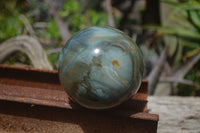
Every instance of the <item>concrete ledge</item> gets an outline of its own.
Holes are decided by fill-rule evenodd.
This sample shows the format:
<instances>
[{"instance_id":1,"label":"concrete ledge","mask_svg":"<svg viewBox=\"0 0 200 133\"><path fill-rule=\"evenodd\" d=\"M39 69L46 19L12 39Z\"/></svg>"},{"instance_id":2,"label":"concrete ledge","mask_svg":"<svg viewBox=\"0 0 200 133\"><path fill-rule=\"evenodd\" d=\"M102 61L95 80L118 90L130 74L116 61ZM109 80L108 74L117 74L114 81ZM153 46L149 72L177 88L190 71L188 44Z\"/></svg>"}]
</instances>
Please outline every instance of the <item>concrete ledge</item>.
<instances>
[{"instance_id":1,"label":"concrete ledge","mask_svg":"<svg viewBox=\"0 0 200 133\"><path fill-rule=\"evenodd\" d=\"M149 96L148 99L148 109L150 113L160 114L159 115L160 119L158 125L158 133L200 133L200 97L163 97Z\"/></svg>"}]
</instances>

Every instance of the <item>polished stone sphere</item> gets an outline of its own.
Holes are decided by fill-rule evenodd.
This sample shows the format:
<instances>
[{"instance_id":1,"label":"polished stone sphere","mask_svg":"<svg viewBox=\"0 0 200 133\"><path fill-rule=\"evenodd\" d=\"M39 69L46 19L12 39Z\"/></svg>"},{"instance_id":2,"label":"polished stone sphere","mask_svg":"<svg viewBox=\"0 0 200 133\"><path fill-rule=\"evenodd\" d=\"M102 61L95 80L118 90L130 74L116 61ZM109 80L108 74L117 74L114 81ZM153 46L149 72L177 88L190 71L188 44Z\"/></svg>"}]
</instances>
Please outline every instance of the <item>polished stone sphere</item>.
<instances>
[{"instance_id":1,"label":"polished stone sphere","mask_svg":"<svg viewBox=\"0 0 200 133\"><path fill-rule=\"evenodd\" d=\"M63 48L60 54L59 61L59 77L62 85L65 90L69 96L72 100L87 108L94 109L105 109L110 108L116 106L120 104L131 97L136 93L140 86L142 80L143 72L143 60L141 52L133 40L122 32L116 29L109 27L98 26L94 26L80 31L70 38Z\"/></svg>"}]
</instances>

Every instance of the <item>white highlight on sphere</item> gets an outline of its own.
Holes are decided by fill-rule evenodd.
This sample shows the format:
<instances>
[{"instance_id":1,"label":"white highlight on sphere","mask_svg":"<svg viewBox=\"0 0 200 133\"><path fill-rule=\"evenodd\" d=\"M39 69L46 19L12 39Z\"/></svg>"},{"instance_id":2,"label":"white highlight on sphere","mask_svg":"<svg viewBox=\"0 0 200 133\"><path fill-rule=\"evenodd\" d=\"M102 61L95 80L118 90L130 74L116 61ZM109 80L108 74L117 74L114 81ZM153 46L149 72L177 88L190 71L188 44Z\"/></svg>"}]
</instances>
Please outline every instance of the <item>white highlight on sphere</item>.
<instances>
[{"instance_id":1,"label":"white highlight on sphere","mask_svg":"<svg viewBox=\"0 0 200 133\"><path fill-rule=\"evenodd\" d=\"M98 48L94 50L94 53L97 54L100 52L100 48L99 50Z\"/></svg>"}]
</instances>

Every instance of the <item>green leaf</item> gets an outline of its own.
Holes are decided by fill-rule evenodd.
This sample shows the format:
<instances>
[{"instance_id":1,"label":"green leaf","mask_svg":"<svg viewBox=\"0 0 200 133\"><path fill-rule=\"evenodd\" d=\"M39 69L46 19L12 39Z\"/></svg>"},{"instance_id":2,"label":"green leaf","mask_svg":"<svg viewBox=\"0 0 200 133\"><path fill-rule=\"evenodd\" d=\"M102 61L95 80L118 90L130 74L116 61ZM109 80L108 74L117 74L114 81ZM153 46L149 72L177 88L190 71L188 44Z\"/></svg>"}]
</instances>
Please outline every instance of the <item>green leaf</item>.
<instances>
[{"instance_id":1,"label":"green leaf","mask_svg":"<svg viewBox=\"0 0 200 133\"><path fill-rule=\"evenodd\" d=\"M197 54L198 53L200 53L200 47L197 48L187 52L184 58L189 58Z\"/></svg>"},{"instance_id":2,"label":"green leaf","mask_svg":"<svg viewBox=\"0 0 200 133\"><path fill-rule=\"evenodd\" d=\"M168 23L166 23L166 26L174 27L178 27L189 28L191 29L192 27L192 30L196 30L195 26L194 28L193 26L190 22L187 17L187 15L179 14L175 13L177 14L171 14L168 19ZM171 24L169 23L173 23L173 26Z\"/></svg>"},{"instance_id":3,"label":"green leaf","mask_svg":"<svg viewBox=\"0 0 200 133\"><path fill-rule=\"evenodd\" d=\"M164 38L166 46L167 44L169 48L168 53L170 57L172 57L176 51L177 47L177 38L175 37L165 36Z\"/></svg>"},{"instance_id":4,"label":"green leaf","mask_svg":"<svg viewBox=\"0 0 200 133\"><path fill-rule=\"evenodd\" d=\"M179 43L177 52L175 57L174 64L175 68L179 66L180 64L180 62L182 58L183 49L183 45L179 45L181 44L181 42L179 39L180 42Z\"/></svg>"},{"instance_id":5,"label":"green leaf","mask_svg":"<svg viewBox=\"0 0 200 133\"><path fill-rule=\"evenodd\" d=\"M194 24L195 27L200 30L200 14L199 16L198 11L189 11L190 19L191 19L191 23Z\"/></svg>"},{"instance_id":6,"label":"green leaf","mask_svg":"<svg viewBox=\"0 0 200 133\"><path fill-rule=\"evenodd\" d=\"M200 34L196 32L190 30L190 29L175 27L177 28L165 26L147 25L149 26L143 26L144 29L148 29L157 30L159 35L166 35L164 34L168 35L180 37L184 39L184 38L187 39L185 38L189 39L188 38L196 40L200 40Z\"/></svg>"}]
</instances>

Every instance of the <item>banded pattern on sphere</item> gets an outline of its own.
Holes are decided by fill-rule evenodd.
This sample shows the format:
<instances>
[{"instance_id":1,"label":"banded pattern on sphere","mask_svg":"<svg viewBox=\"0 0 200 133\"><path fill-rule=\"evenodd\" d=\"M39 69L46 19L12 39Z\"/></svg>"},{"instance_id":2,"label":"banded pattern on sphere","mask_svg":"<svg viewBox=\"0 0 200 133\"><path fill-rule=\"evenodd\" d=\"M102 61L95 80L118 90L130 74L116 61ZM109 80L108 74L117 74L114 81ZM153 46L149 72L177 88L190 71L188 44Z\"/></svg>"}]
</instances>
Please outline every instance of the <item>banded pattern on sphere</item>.
<instances>
[{"instance_id":1,"label":"banded pattern on sphere","mask_svg":"<svg viewBox=\"0 0 200 133\"><path fill-rule=\"evenodd\" d=\"M87 108L96 109L103 109L110 108L116 106L120 104L135 94L139 88L142 80L143 72L143 62L142 55L140 50L134 42L126 35L122 32L116 29L109 27L98 26L94 26L80 31L77 33L67 42L62 51L59 58L59 75L61 83L68 95L75 101L81 105Z\"/></svg>"}]
</instances>

